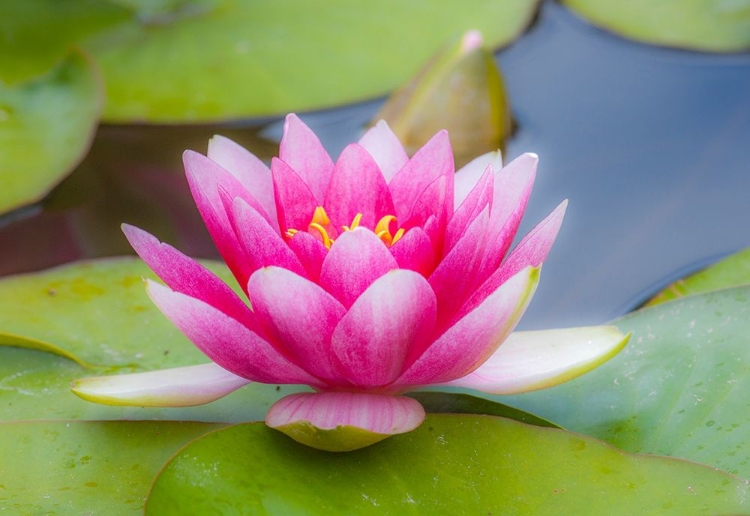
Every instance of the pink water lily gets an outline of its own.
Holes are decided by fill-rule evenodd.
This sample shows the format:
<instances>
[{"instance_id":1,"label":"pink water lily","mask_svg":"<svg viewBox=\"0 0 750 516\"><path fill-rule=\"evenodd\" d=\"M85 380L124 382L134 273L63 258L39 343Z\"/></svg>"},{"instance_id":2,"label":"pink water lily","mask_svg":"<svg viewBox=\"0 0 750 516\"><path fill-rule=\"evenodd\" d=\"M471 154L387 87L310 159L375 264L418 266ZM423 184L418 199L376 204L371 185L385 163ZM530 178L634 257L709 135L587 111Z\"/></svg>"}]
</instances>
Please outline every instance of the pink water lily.
<instances>
[{"instance_id":1,"label":"pink water lily","mask_svg":"<svg viewBox=\"0 0 750 516\"><path fill-rule=\"evenodd\" d=\"M537 287L540 268L557 236L567 203L563 202L508 253L531 193L538 157L526 153L502 168L499 152L480 156L456 173L447 132L439 132L410 159L385 122L375 125L357 142L346 147L334 164L314 133L295 115L287 116L279 156L268 167L251 153L219 135L210 140L207 157L188 150L184 155L187 178L197 206L218 249L249 300L249 305L208 269L140 229L125 225L123 230L135 250L167 286L147 280L147 290L154 303L212 362L186 368L77 380L72 388L80 397L103 403L148 406L186 406L210 402L250 382L309 385L314 392L292 394L281 399L270 408L265 423L307 444L329 450L351 450L418 427L426 415L420 403L402 394L426 385L462 386L494 394L515 393L551 386L581 374L612 357L627 339L612 327L579 328L556 331L512 333Z\"/></svg>"}]
</instances>

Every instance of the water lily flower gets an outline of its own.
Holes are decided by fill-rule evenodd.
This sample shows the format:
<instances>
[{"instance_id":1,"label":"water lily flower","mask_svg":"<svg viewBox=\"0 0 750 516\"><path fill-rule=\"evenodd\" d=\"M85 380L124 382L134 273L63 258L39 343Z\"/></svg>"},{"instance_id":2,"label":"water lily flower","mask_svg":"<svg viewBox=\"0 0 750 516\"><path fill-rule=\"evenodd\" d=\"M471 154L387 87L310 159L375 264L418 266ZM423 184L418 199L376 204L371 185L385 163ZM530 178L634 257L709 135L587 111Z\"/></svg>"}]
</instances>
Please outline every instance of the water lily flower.
<instances>
[{"instance_id":1,"label":"water lily flower","mask_svg":"<svg viewBox=\"0 0 750 516\"><path fill-rule=\"evenodd\" d=\"M334 164L314 133L295 115L287 116L279 154L268 167L250 152L219 135L210 140L207 157L189 150L183 154L187 177L196 204L218 249L246 295L248 303L205 267L140 229L125 224L124 231L134 249L167 286L147 280L147 292L161 311L212 361L202 365L160 371L82 379L73 383L72 390L82 398L102 403L144 406L187 406L211 402L251 382L309 385L314 391L284 396L270 408L265 423L306 444L333 452L355 449L416 428L426 416L422 405L404 393L428 385L465 387L493 394L516 393L551 386L574 377L611 358L628 340L611 326L511 334L538 284L540 269L558 233L567 202L563 202L508 253L529 198L537 167L537 156L526 153L503 168L499 153L483 154L455 173L448 133L440 131L410 159L386 122L378 123L357 142L346 147Z\"/></svg>"}]
</instances>

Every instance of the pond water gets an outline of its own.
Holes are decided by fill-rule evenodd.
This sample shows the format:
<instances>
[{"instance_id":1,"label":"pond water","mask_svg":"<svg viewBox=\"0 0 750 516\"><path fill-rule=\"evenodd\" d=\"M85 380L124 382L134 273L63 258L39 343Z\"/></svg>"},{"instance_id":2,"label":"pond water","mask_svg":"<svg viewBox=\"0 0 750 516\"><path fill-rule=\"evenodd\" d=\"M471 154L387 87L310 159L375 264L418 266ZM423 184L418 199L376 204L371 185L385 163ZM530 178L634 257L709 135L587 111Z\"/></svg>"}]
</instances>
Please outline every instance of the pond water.
<instances>
[{"instance_id":1,"label":"pond water","mask_svg":"<svg viewBox=\"0 0 750 516\"><path fill-rule=\"evenodd\" d=\"M542 274L542 283L521 326L531 328L600 323L628 311L668 282L750 243L750 54L714 55L662 49L630 42L589 26L555 3L545 1L538 20L520 40L498 54L519 130L507 144L508 159L530 150L539 154L541 159L536 187L520 233L528 231L564 198L571 199L567 219ZM78 259L130 253L118 225L124 221L138 225L193 256L217 256L190 200L179 161L183 148L204 151L207 139L217 131L236 140L267 159L276 153L282 122L276 121L263 125L228 127L101 127L88 159L40 205L0 218L0 275L36 270ZM382 103L376 101L337 110L302 115L334 156L357 136Z\"/></svg>"}]
</instances>

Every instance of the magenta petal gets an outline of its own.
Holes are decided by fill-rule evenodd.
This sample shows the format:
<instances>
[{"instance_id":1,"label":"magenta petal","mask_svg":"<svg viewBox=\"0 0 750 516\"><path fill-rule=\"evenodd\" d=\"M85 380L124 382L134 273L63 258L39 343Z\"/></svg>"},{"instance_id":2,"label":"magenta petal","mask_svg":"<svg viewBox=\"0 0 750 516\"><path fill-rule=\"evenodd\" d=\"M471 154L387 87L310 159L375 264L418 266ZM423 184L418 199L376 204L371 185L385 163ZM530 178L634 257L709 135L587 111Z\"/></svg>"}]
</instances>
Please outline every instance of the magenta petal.
<instances>
[{"instance_id":1,"label":"magenta petal","mask_svg":"<svg viewBox=\"0 0 750 516\"><path fill-rule=\"evenodd\" d=\"M284 241L277 231L272 228L264 218L240 198L235 198L227 208L230 215L230 220L238 239L245 250L250 271L254 272L262 267L273 266L283 267L301 275L305 275L305 271L300 261L295 254Z\"/></svg>"},{"instance_id":2,"label":"magenta petal","mask_svg":"<svg viewBox=\"0 0 750 516\"><path fill-rule=\"evenodd\" d=\"M256 314L264 323L281 347L302 366L311 373L326 380L334 381L340 378L339 366L330 346L331 335L334 329L345 313L344 307L329 294L316 284L285 269L274 267L270 267L259 270L251 276L248 286L248 294Z\"/></svg>"},{"instance_id":3,"label":"magenta petal","mask_svg":"<svg viewBox=\"0 0 750 516\"><path fill-rule=\"evenodd\" d=\"M170 321L209 358L223 368L237 375L250 380L265 383L302 384L321 386L322 382L285 358L268 342L242 324L202 301L174 291L151 281L147 281L147 290L152 300Z\"/></svg>"},{"instance_id":4,"label":"magenta petal","mask_svg":"<svg viewBox=\"0 0 750 516\"><path fill-rule=\"evenodd\" d=\"M304 180L284 161L274 158L271 167L278 220L281 233L291 229L306 231L317 206L322 205L316 198Z\"/></svg>"},{"instance_id":5,"label":"magenta petal","mask_svg":"<svg viewBox=\"0 0 750 516\"><path fill-rule=\"evenodd\" d=\"M291 167L302 179L308 186L318 204L322 206L334 166L333 162L315 133L294 114L289 114L286 118L283 137L280 143L279 158Z\"/></svg>"},{"instance_id":6,"label":"magenta petal","mask_svg":"<svg viewBox=\"0 0 750 516\"><path fill-rule=\"evenodd\" d=\"M486 361L512 331L528 305L538 282L539 269L526 268L505 283L479 306L452 326L431 345L409 368L395 383L395 388L446 382L466 375Z\"/></svg>"},{"instance_id":7,"label":"magenta petal","mask_svg":"<svg viewBox=\"0 0 750 516\"><path fill-rule=\"evenodd\" d=\"M296 255L302 264L310 280L317 283L319 281L320 273L324 259L327 256L328 250L323 243L309 233L300 231L291 238L288 243L289 247Z\"/></svg>"},{"instance_id":8,"label":"magenta petal","mask_svg":"<svg viewBox=\"0 0 750 516\"><path fill-rule=\"evenodd\" d=\"M209 142L207 156L226 170L231 173L262 207L269 223L278 231L278 226L271 174L270 169L258 158L246 149L228 138L216 134Z\"/></svg>"},{"instance_id":9,"label":"magenta petal","mask_svg":"<svg viewBox=\"0 0 750 516\"><path fill-rule=\"evenodd\" d=\"M324 206L334 226L339 228L351 224L357 214L362 214L361 225L370 228L374 228L382 217L395 214L390 192L383 176L377 164L366 150L358 144L350 144L342 152L336 164L331 179Z\"/></svg>"},{"instance_id":10,"label":"magenta petal","mask_svg":"<svg viewBox=\"0 0 750 516\"><path fill-rule=\"evenodd\" d=\"M456 172L454 177L455 181L455 199L454 208L456 211L475 187L479 180L490 165L495 172L502 170L502 157L500 151L494 151L475 158Z\"/></svg>"},{"instance_id":11,"label":"magenta petal","mask_svg":"<svg viewBox=\"0 0 750 516\"><path fill-rule=\"evenodd\" d=\"M390 250L397 263L399 268L413 270L427 277L431 274L435 266L435 253L430 239L426 232L419 227L415 227L405 232L404 236L391 246Z\"/></svg>"},{"instance_id":12,"label":"magenta petal","mask_svg":"<svg viewBox=\"0 0 750 516\"><path fill-rule=\"evenodd\" d=\"M378 165L384 177L386 182L389 182L395 175L408 161L408 156L398 138L393 132L384 120L380 120L377 124L368 130L359 141L359 144L368 151Z\"/></svg>"},{"instance_id":13,"label":"magenta petal","mask_svg":"<svg viewBox=\"0 0 750 516\"><path fill-rule=\"evenodd\" d=\"M446 228L444 254L446 254L452 249L462 236L472 222L487 206L491 206L491 202L493 195L494 172L491 166L488 166L484 173L461 205L460 205L451 218Z\"/></svg>"},{"instance_id":14,"label":"magenta petal","mask_svg":"<svg viewBox=\"0 0 750 516\"><path fill-rule=\"evenodd\" d=\"M133 248L146 263L171 289L207 303L229 316L241 322L253 330L257 327L252 313L244 302L236 295L234 291L219 278L200 264L168 245L159 242L155 237L140 229L123 223L122 230Z\"/></svg>"},{"instance_id":15,"label":"magenta petal","mask_svg":"<svg viewBox=\"0 0 750 516\"><path fill-rule=\"evenodd\" d=\"M345 231L336 239L323 263L320 278L320 285L337 299L348 309L354 302L375 280L391 270L398 268L397 263L384 243L369 229L360 227L350 231Z\"/></svg>"},{"instance_id":16,"label":"magenta petal","mask_svg":"<svg viewBox=\"0 0 750 516\"><path fill-rule=\"evenodd\" d=\"M359 387L374 387L386 385L394 380L401 374L408 351L413 346L424 349L424 344L431 337L435 322L437 302L430 286L422 276L412 271L404 270L393 270L376 280L354 303L335 328L331 340L331 346L338 357L349 380Z\"/></svg>"}]
</instances>

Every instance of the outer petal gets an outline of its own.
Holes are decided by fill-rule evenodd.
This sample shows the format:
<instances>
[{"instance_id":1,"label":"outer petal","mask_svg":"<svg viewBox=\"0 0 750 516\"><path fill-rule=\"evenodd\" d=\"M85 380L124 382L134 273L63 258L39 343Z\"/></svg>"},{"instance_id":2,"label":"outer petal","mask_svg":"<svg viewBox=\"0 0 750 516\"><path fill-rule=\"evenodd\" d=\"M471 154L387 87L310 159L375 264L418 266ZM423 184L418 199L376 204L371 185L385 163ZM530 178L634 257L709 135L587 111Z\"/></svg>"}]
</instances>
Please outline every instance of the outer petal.
<instances>
[{"instance_id":1,"label":"outer petal","mask_svg":"<svg viewBox=\"0 0 750 516\"><path fill-rule=\"evenodd\" d=\"M458 209L475 186L490 164L495 172L502 170L502 158L500 150L481 155L467 164L455 173L455 180L454 209Z\"/></svg>"},{"instance_id":2,"label":"outer petal","mask_svg":"<svg viewBox=\"0 0 750 516\"><path fill-rule=\"evenodd\" d=\"M407 354L411 346L424 347L423 342L431 337L434 328L437 304L434 293L424 277L412 271L404 270L393 270L378 278L355 302L333 331L331 347L338 357L349 380L356 385L364 387L373 387L385 385L393 381L402 373Z\"/></svg>"},{"instance_id":3,"label":"outer petal","mask_svg":"<svg viewBox=\"0 0 750 516\"><path fill-rule=\"evenodd\" d=\"M441 383L465 376L478 367L491 356L512 331L528 305L539 279L539 269L526 268L504 284L478 307L451 327L428 348L394 384L395 389L411 386Z\"/></svg>"},{"instance_id":4,"label":"outer petal","mask_svg":"<svg viewBox=\"0 0 750 516\"><path fill-rule=\"evenodd\" d=\"M404 236L391 246L390 250L397 263L399 268L413 270L427 277L432 273L435 267L435 253L428 235L422 228L415 227L405 232Z\"/></svg>"},{"instance_id":5,"label":"outer petal","mask_svg":"<svg viewBox=\"0 0 750 516\"><path fill-rule=\"evenodd\" d=\"M338 228L350 224L358 213L362 214L361 225L373 229L381 218L395 213L391 196L388 186L376 162L364 148L357 144L350 144L342 152L335 166L327 193L324 205L333 224Z\"/></svg>"},{"instance_id":6,"label":"outer petal","mask_svg":"<svg viewBox=\"0 0 750 516\"><path fill-rule=\"evenodd\" d=\"M216 400L231 393L250 382L225 370L213 362L206 364L140 373L83 378L72 382L71 389L74 393L85 400L109 405L163 407L181 407L205 404Z\"/></svg>"},{"instance_id":7,"label":"outer petal","mask_svg":"<svg viewBox=\"0 0 750 516\"><path fill-rule=\"evenodd\" d=\"M269 411L266 417L266 424L270 427L282 431L299 442L325 451L351 451L373 444L392 435L408 432L418 427L425 418L425 411L417 401L409 397L339 392L324 392L322 393L302 393L289 395L276 402Z\"/></svg>"},{"instance_id":8,"label":"outer petal","mask_svg":"<svg viewBox=\"0 0 750 516\"><path fill-rule=\"evenodd\" d=\"M322 266L320 280L320 285L342 303L348 309L359 296L377 279L389 271L398 267L397 263L383 242L369 229L360 227L350 231L344 232L333 244Z\"/></svg>"},{"instance_id":9,"label":"outer petal","mask_svg":"<svg viewBox=\"0 0 750 516\"><path fill-rule=\"evenodd\" d=\"M272 180L270 170L262 161L242 146L227 138L216 134L209 142L207 156L233 175L261 206L268 220L277 231L279 229L277 220Z\"/></svg>"},{"instance_id":10,"label":"outer petal","mask_svg":"<svg viewBox=\"0 0 750 516\"><path fill-rule=\"evenodd\" d=\"M450 219L446 228L444 255L451 251L455 245L461 238L469 226L486 207L491 205L493 194L494 173L492 168L489 165L484 174L479 179L475 187L469 194Z\"/></svg>"},{"instance_id":11,"label":"outer petal","mask_svg":"<svg viewBox=\"0 0 750 516\"><path fill-rule=\"evenodd\" d=\"M274 267L270 267L259 270L251 276L248 286L248 293L255 312L285 352L307 371L319 377L335 383L340 379L338 362L330 347L330 339L334 329L344 315L345 309L336 299L316 284L285 269Z\"/></svg>"},{"instance_id":12,"label":"outer petal","mask_svg":"<svg viewBox=\"0 0 750 516\"><path fill-rule=\"evenodd\" d=\"M575 378L591 370L615 356L626 344L631 334L623 335L617 328L609 326L599 326L553 330L518 332L511 334L497 351L475 371L464 377L444 384L448 386L465 387L493 394L512 394L526 392L551 387Z\"/></svg>"},{"instance_id":13,"label":"outer petal","mask_svg":"<svg viewBox=\"0 0 750 516\"><path fill-rule=\"evenodd\" d=\"M297 173L308 186L317 201L317 204L322 206L334 166L330 157L313 131L294 114L288 114L284 126L284 134L280 143L279 157Z\"/></svg>"},{"instance_id":14,"label":"outer petal","mask_svg":"<svg viewBox=\"0 0 750 516\"><path fill-rule=\"evenodd\" d=\"M158 308L205 354L213 361L225 369L250 380L265 383L304 384L319 386L323 383L285 358L268 342L233 319L205 303L201 301L171 290L151 281L147 281L147 291Z\"/></svg>"},{"instance_id":15,"label":"outer petal","mask_svg":"<svg viewBox=\"0 0 750 516\"><path fill-rule=\"evenodd\" d=\"M377 124L368 130L359 141L359 144L368 151L378 165L386 181L389 182L395 175L408 161L408 156L398 138L393 132L384 120L380 120Z\"/></svg>"},{"instance_id":16,"label":"outer petal","mask_svg":"<svg viewBox=\"0 0 750 516\"><path fill-rule=\"evenodd\" d=\"M280 230L284 232L289 229L306 230L311 220L316 207L322 205L322 201L318 201L313 193L303 179L284 161L274 158L271 166L277 214Z\"/></svg>"}]
</instances>

